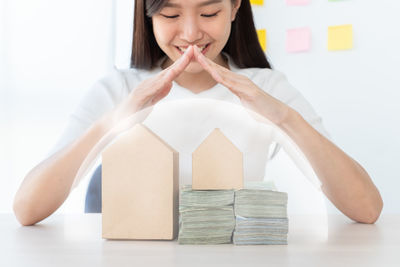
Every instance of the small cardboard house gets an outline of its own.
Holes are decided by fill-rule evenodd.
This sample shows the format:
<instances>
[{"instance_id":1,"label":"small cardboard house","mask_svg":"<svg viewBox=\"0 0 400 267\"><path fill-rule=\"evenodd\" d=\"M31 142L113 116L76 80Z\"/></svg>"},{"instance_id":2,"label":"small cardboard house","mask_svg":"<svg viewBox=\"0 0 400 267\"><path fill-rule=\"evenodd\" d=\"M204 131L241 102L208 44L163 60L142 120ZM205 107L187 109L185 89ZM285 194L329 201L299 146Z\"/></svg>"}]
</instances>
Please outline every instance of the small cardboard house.
<instances>
[{"instance_id":1,"label":"small cardboard house","mask_svg":"<svg viewBox=\"0 0 400 267\"><path fill-rule=\"evenodd\" d=\"M177 152L143 124L137 124L117 138L115 142L105 149L102 155L102 237L108 239L145 239L172 240L176 238L178 232L179 156Z\"/></svg>"},{"instance_id":2,"label":"small cardboard house","mask_svg":"<svg viewBox=\"0 0 400 267\"><path fill-rule=\"evenodd\" d=\"M192 154L192 190L211 190L234 189L239 189L243 188L243 157L242 153L219 129L215 129L200 145Z\"/></svg>"}]
</instances>

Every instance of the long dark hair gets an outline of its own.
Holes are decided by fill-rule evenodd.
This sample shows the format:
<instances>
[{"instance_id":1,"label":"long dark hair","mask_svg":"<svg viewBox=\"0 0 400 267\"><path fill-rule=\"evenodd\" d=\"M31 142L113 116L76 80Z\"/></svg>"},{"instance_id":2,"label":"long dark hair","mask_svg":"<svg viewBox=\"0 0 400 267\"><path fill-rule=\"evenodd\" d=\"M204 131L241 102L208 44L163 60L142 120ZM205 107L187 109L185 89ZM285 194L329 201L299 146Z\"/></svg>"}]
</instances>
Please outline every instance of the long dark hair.
<instances>
[{"instance_id":1,"label":"long dark hair","mask_svg":"<svg viewBox=\"0 0 400 267\"><path fill-rule=\"evenodd\" d=\"M225 46L222 51L228 53L236 65L240 68L249 68L253 67L262 68L271 68L269 63L260 45L254 23L253 16L249 0L242 0L241 5L232 24L230 36ZM165 53L161 50L156 41L153 31L151 17L162 9L168 0L135 0L134 24L131 59L131 68L148 69L152 69L161 57L165 56ZM233 4L237 0L231 0Z\"/></svg>"}]
</instances>

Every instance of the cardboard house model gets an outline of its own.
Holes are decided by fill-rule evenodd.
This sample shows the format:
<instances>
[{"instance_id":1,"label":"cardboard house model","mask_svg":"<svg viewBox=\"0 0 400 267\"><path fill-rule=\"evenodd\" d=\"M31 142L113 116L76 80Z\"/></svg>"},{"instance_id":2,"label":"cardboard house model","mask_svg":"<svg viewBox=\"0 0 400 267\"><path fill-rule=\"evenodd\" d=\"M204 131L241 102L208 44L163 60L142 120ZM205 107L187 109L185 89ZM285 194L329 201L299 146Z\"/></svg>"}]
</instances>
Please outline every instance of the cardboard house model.
<instances>
[{"instance_id":1,"label":"cardboard house model","mask_svg":"<svg viewBox=\"0 0 400 267\"><path fill-rule=\"evenodd\" d=\"M243 188L243 157L242 153L219 129L215 129L200 145L192 154L192 190L209 190L232 189L239 189Z\"/></svg>"},{"instance_id":2,"label":"cardboard house model","mask_svg":"<svg viewBox=\"0 0 400 267\"><path fill-rule=\"evenodd\" d=\"M178 231L179 163L178 153L148 128L141 124L137 124L121 135L102 152L102 237L108 239L145 239L172 240L176 238Z\"/></svg>"}]
</instances>

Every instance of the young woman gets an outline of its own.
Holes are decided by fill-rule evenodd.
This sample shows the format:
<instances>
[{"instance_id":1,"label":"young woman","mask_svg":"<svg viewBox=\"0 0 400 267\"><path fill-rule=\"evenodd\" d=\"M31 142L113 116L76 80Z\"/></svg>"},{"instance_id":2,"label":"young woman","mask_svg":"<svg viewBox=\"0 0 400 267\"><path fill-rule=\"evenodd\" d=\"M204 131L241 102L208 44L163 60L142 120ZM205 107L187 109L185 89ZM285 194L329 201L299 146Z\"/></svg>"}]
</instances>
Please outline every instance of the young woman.
<instances>
[{"instance_id":1,"label":"young woman","mask_svg":"<svg viewBox=\"0 0 400 267\"><path fill-rule=\"evenodd\" d=\"M189 96L212 98L240 103L265 117L276 124L294 140L308 159L322 184L322 190L334 205L346 215L357 222L374 223L380 215L383 204L380 194L367 173L360 165L329 140L320 119L302 95L292 87L281 73L272 70L258 42L249 0L135 0L134 35L132 48L131 69L124 71L116 71L95 84L71 118L71 122L63 138L53 154L28 173L17 193L14 202L14 212L22 225L32 225L51 215L68 197L78 170L86 156L94 146L116 123L138 111L162 101Z\"/></svg>"}]
</instances>

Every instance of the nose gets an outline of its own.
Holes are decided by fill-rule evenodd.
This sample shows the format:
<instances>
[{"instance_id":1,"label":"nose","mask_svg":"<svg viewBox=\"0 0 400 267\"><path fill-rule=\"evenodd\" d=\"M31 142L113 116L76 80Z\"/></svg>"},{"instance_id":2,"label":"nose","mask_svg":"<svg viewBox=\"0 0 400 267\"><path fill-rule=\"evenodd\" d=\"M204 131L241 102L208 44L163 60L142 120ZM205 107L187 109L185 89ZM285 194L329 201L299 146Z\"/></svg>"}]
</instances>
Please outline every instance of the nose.
<instances>
[{"instance_id":1,"label":"nose","mask_svg":"<svg viewBox=\"0 0 400 267\"><path fill-rule=\"evenodd\" d=\"M181 30L181 34L180 38L186 42L191 44L195 44L198 40L202 40L203 36L203 34L202 30L195 17L194 16L190 16L186 18L186 19L182 21Z\"/></svg>"}]
</instances>

